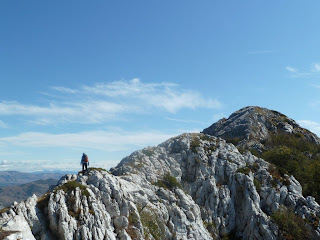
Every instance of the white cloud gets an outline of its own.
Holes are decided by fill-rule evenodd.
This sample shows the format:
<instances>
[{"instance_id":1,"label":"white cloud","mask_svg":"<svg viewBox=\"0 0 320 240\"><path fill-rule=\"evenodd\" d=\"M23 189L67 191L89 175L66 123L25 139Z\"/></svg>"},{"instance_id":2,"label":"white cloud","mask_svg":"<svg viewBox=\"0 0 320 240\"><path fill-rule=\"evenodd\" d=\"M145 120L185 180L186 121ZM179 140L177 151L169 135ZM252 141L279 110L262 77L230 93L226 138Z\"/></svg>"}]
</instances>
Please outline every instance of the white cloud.
<instances>
[{"instance_id":1,"label":"white cloud","mask_svg":"<svg viewBox=\"0 0 320 240\"><path fill-rule=\"evenodd\" d=\"M33 105L27 105L16 102L8 102L4 101L0 103L0 115L19 115L30 116L35 118L35 120L29 121L41 125L64 122L91 123L96 123L111 120L121 113L130 113L136 109L133 107L128 107L123 104L119 104L111 102L103 101L89 101L85 102L81 101L69 102L61 102L57 104L51 104L45 107Z\"/></svg>"},{"instance_id":2,"label":"white cloud","mask_svg":"<svg viewBox=\"0 0 320 240\"><path fill-rule=\"evenodd\" d=\"M162 111L173 113L183 109L195 109L199 108L216 109L221 107L220 101L216 99L204 98L199 92L177 88L177 84L162 82L164 83L143 83L138 79L134 79L130 81L118 81L107 83L99 83L92 86L83 86L78 89L72 89L60 86L51 87L54 91L65 94L60 97L55 95L55 99L46 105L24 104L13 101L4 101L0 102L0 115L21 115L30 117L26 121L41 125L57 124L62 123L103 123L107 121L123 119L124 115L129 114L143 114ZM50 97L49 93L46 97Z\"/></svg>"},{"instance_id":3,"label":"white cloud","mask_svg":"<svg viewBox=\"0 0 320 240\"><path fill-rule=\"evenodd\" d=\"M286 69L287 71L292 72L294 72L292 73L299 71L297 69L290 66L287 66Z\"/></svg>"},{"instance_id":4,"label":"white cloud","mask_svg":"<svg viewBox=\"0 0 320 240\"><path fill-rule=\"evenodd\" d=\"M65 93L69 93L73 94L78 92L78 90L68 88L59 86L54 86L50 88L52 88L52 89L57 91Z\"/></svg>"},{"instance_id":5,"label":"white cloud","mask_svg":"<svg viewBox=\"0 0 320 240\"><path fill-rule=\"evenodd\" d=\"M190 109L201 108L221 108L221 103L216 99L204 99L198 92L194 91L180 89L176 89L177 85L172 83L162 82L164 83L143 83L138 79L134 79L130 81L117 81L109 83L99 83L92 87L84 86L82 89L90 93L103 95L111 97L122 97L133 100L138 101L142 107L155 107L163 109L169 112L176 112L184 108Z\"/></svg>"},{"instance_id":6,"label":"white cloud","mask_svg":"<svg viewBox=\"0 0 320 240\"><path fill-rule=\"evenodd\" d=\"M320 63L313 63L312 66L312 71L315 72L320 72Z\"/></svg>"},{"instance_id":7,"label":"white cloud","mask_svg":"<svg viewBox=\"0 0 320 240\"><path fill-rule=\"evenodd\" d=\"M0 162L0 166L5 166L9 163L8 162L7 160L3 160L1 161Z\"/></svg>"},{"instance_id":8,"label":"white cloud","mask_svg":"<svg viewBox=\"0 0 320 240\"><path fill-rule=\"evenodd\" d=\"M17 102L10 101L10 102L6 101L2 101L1 103L0 101L0 115L62 115L70 115L74 114L75 110L75 109L68 107L59 107L53 104L50 104L50 106L46 107L37 106L33 105L29 105L21 104Z\"/></svg>"},{"instance_id":9,"label":"white cloud","mask_svg":"<svg viewBox=\"0 0 320 240\"><path fill-rule=\"evenodd\" d=\"M119 132L101 131L87 131L85 132L58 134L53 134L38 132L28 132L17 135L18 136L4 137L0 138L0 144L4 144L12 146L35 147L33 148L51 147L49 148L60 147L73 148L96 149L109 152L130 150L132 147L139 148L152 145L156 145L176 135L176 133L169 134L156 131L133 132L117 131Z\"/></svg>"},{"instance_id":10,"label":"white cloud","mask_svg":"<svg viewBox=\"0 0 320 240\"><path fill-rule=\"evenodd\" d=\"M157 93L163 92L163 89L168 89L177 86L177 84L164 82L160 83L145 83L141 82L139 78L136 78L129 81L115 81L108 83L98 83L93 86L83 86L82 89L86 92L114 97L122 96L123 97L139 97L140 94L155 92L159 92Z\"/></svg>"},{"instance_id":11,"label":"white cloud","mask_svg":"<svg viewBox=\"0 0 320 240\"><path fill-rule=\"evenodd\" d=\"M302 71L300 71L296 68L290 66L286 66L286 70L290 72L292 75L290 76L297 78L310 78L319 77L320 69L320 63L313 63L309 69L306 69Z\"/></svg>"},{"instance_id":12,"label":"white cloud","mask_svg":"<svg viewBox=\"0 0 320 240\"><path fill-rule=\"evenodd\" d=\"M312 132L318 135L319 137L320 135L320 123L318 122L307 120L301 120L297 121L301 126L305 128L310 130Z\"/></svg>"}]
</instances>

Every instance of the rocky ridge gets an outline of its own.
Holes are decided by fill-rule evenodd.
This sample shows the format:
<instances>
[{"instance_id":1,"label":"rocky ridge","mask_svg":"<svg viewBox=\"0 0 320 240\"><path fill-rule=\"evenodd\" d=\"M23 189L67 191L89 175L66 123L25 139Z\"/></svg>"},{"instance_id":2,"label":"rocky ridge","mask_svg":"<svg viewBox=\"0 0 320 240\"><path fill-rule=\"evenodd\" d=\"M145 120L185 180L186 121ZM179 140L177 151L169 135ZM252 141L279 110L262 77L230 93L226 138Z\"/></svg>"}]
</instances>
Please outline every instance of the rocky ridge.
<instances>
[{"instance_id":1,"label":"rocky ridge","mask_svg":"<svg viewBox=\"0 0 320 240\"><path fill-rule=\"evenodd\" d=\"M135 152L121 161L118 166L108 172L103 170L93 170L87 175L65 175L54 189L42 198L37 198L35 195L24 202L16 203L11 207L0 212L0 232L17 231L4 239L147 239L219 239L232 234L241 239L281 239L281 232L270 216L278 210L284 207L293 209L296 213L314 226L310 231L313 239L319 239L320 233L319 221L320 207L313 197L303 197L301 193L301 184L292 176L279 177L270 169L270 165L262 159L254 156L249 152L240 153L236 147L223 139L203 134L183 134L154 147L150 147ZM177 180L178 184L169 185L163 184L168 176Z\"/></svg>"},{"instance_id":2,"label":"rocky ridge","mask_svg":"<svg viewBox=\"0 0 320 240\"><path fill-rule=\"evenodd\" d=\"M281 133L290 134L295 134L301 136L306 140L315 143L320 144L320 140L318 136L308 130L303 128L292 119L276 111L254 106L249 106L239 110L230 115L228 119L223 118L209 127L203 130L203 133L223 138L235 143L237 147L245 149L255 149L259 151L264 150L263 142L272 134L277 134Z\"/></svg>"}]
</instances>

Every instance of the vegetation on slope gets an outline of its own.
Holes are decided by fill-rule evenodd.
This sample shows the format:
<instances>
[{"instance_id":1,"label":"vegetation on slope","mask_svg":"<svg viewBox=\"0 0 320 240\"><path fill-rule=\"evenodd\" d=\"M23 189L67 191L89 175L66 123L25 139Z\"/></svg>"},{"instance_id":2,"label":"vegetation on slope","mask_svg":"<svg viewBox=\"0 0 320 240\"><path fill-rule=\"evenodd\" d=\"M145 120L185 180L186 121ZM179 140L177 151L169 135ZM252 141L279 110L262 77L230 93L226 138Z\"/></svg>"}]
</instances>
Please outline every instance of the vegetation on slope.
<instances>
[{"instance_id":1,"label":"vegetation on slope","mask_svg":"<svg viewBox=\"0 0 320 240\"><path fill-rule=\"evenodd\" d=\"M313 235L311 229L307 226L305 221L291 210L285 208L281 208L275 212L271 217L274 222L278 225L280 233L284 239L288 239L289 240L294 239L296 240L313 239L312 236Z\"/></svg>"},{"instance_id":2,"label":"vegetation on slope","mask_svg":"<svg viewBox=\"0 0 320 240\"><path fill-rule=\"evenodd\" d=\"M171 190L175 188L181 188L181 186L180 184L174 176L170 175L170 173L167 173L163 178L162 180L159 180L153 184L155 185L167 189Z\"/></svg>"},{"instance_id":3,"label":"vegetation on slope","mask_svg":"<svg viewBox=\"0 0 320 240\"><path fill-rule=\"evenodd\" d=\"M304 197L310 195L315 197L317 202L320 202L320 145L308 141L303 138L301 134L279 134L275 135L271 135L264 143L266 150L261 154L256 151L252 151L253 154L266 160L267 161L276 165L282 177L285 174L293 175L302 185Z\"/></svg>"}]
</instances>

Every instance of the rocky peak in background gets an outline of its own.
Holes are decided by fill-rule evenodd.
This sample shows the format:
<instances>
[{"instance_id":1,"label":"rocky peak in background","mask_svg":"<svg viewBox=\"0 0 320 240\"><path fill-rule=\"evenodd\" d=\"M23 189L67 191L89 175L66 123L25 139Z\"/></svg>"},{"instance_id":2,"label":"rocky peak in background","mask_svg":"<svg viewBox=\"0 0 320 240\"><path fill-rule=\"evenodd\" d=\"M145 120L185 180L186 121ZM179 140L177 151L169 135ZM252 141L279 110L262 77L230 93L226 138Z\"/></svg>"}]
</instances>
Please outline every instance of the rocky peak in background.
<instances>
[{"instance_id":1,"label":"rocky peak in background","mask_svg":"<svg viewBox=\"0 0 320 240\"><path fill-rule=\"evenodd\" d=\"M223 138L228 142L234 144L241 152L248 150L257 157L262 158L268 162L273 164L277 167L281 174L293 175L299 181L302 186L304 196L311 196L315 197L316 201L320 203L320 139L313 133L308 130L301 127L292 119L276 111L258 107L246 107L235 112L227 119L222 119L212 125L208 128L204 129L203 133Z\"/></svg>"},{"instance_id":2,"label":"rocky peak in background","mask_svg":"<svg viewBox=\"0 0 320 240\"><path fill-rule=\"evenodd\" d=\"M242 153L233 145L223 139L201 134L184 134L170 139L155 147L149 147L135 152L125 158L109 172L102 169L91 169L89 174L67 175L63 177L52 191L40 198L33 196L24 202L16 203L11 207L0 211L0 233L6 240L13 239L108 239L112 240L147 239L161 240L166 239L285 239L320 239L320 207L313 197L303 197L300 183L293 176L285 175L281 176L276 168L264 160L253 155L248 151Z\"/></svg>"},{"instance_id":3,"label":"rocky peak in background","mask_svg":"<svg viewBox=\"0 0 320 240\"><path fill-rule=\"evenodd\" d=\"M299 136L310 142L320 144L320 139L313 133L308 130L301 127L292 119L279 112L255 106L248 106L237 111L230 115L228 119L224 118L213 124L209 127L203 130L203 133L222 138L233 143L238 147L245 149L255 149L259 151L264 150L264 142L271 134L291 134Z\"/></svg>"}]
</instances>

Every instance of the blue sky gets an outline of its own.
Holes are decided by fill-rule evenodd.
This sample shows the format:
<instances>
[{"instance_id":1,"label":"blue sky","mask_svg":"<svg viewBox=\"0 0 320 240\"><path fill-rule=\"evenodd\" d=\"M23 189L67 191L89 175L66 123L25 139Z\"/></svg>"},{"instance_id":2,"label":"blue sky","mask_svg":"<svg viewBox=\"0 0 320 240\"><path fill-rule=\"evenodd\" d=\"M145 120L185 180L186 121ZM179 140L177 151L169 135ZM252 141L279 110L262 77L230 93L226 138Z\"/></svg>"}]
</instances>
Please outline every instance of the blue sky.
<instances>
[{"instance_id":1,"label":"blue sky","mask_svg":"<svg viewBox=\"0 0 320 240\"><path fill-rule=\"evenodd\" d=\"M41 170L78 170L82 152L87 152L93 166L110 168L133 151L148 146L154 146L171 137L186 132L199 132L221 118L245 106L252 105L270 108L281 112L294 119L303 126L320 135L320 34L318 30L320 2L316 1L168 1L21 1L2 0L0 4L0 132L0 166L2 170L36 171Z\"/></svg>"}]
</instances>

